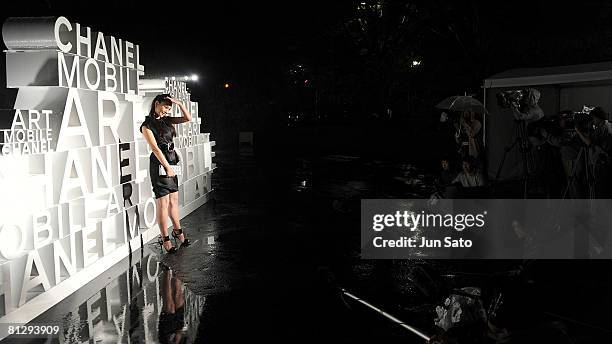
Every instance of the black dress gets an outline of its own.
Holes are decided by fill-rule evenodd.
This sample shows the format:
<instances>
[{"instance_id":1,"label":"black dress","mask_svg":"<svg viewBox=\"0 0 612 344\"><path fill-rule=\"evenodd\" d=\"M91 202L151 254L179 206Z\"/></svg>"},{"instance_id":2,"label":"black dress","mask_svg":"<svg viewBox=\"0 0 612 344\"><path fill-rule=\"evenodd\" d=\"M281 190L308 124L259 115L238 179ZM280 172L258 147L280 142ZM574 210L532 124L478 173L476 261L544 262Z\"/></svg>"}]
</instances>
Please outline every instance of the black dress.
<instances>
[{"instance_id":1,"label":"black dress","mask_svg":"<svg viewBox=\"0 0 612 344\"><path fill-rule=\"evenodd\" d=\"M139 129L142 133L142 127L146 127L151 130L158 146L166 159L170 165L176 165L179 161L178 156L173 148L173 137L172 124L168 121L168 117L163 117L160 119L155 119L151 116L147 116ZM178 192L178 176L171 177L163 176L159 176L159 168L161 164L153 152L150 156L150 174L153 191L155 198L159 198L174 192Z\"/></svg>"}]
</instances>

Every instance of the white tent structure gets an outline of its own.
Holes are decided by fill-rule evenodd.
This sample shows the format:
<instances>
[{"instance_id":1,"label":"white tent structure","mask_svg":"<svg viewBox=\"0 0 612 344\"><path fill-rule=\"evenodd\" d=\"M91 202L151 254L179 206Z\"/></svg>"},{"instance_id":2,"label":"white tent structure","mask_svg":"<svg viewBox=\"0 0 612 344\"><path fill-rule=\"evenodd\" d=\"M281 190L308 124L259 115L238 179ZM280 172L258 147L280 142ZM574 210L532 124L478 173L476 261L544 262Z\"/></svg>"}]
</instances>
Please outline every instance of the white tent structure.
<instances>
[{"instance_id":1,"label":"white tent structure","mask_svg":"<svg viewBox=\"0 0 612 344\"><path fill-rule=\"evenodd\" d=\"M583 105L596 106L601 106L608 112L612 110L612 62L563 66L539 68L512 69L492 76L484 80L484 103L489 113L485 119L485 126L484 137L488 160L487 164L489 177L494 178L498 172L499 166L504 154L504 149L512 143L514 138L514 121L510 110L501 108L497 102L497 95L500 91L523 89L530 87L536 88L541 92L540 105L546 116L556 115L563 110L570 110L577 111L582 109ZM520 152L516 148L508 153L500 173L500 180L520 179L522 175L522 162Z\"/></svg>"}]
</instances>

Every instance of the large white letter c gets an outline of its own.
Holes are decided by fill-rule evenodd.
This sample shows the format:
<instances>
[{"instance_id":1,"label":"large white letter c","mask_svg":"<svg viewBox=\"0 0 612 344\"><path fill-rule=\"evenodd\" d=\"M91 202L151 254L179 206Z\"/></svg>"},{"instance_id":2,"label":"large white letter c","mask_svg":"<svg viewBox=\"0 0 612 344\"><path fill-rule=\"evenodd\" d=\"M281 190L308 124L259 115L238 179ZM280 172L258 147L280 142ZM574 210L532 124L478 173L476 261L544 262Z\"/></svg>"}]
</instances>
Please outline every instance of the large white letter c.
<instances>
[{"instance_id":1,"label":"large white letter c","mask_svg":"<svg viewBox=\"0 0 612 344\"><path fill-rule=\"evenodd\" d=\"M73 29L72 26L68 19L60 15L56 20L54 28L54 34L56 43L59 48L62 52L69 53L72 48L72 43L70 42L66 43L66 44L61 41L60 34L61 26L65 26L70 33Z\"/></svg>"}]
</instances>

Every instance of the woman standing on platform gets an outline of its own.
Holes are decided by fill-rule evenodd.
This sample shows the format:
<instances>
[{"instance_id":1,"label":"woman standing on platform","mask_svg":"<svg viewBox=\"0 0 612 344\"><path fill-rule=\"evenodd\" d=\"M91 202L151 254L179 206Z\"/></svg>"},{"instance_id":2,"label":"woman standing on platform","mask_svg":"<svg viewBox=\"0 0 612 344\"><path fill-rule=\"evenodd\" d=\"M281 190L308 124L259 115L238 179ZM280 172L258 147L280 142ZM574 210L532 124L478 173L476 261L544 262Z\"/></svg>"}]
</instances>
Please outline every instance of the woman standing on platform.
<instances>
[{"instance_id":1,"label":"woman standing on platform","mask_svg":"<svg viewBox=\"0 0 612 344\"><path fill-rule=\"evenodd\" d=\"M189 240L185 238L180 225L178 204L178 178L174 169L180 160L174 149L173 137L177 135L174 125L190 121L191 115L183 103L175 99L169 94L160 94L153 99L149 114L139 129L152 150L150 157L150 175L153 191L156 199L157 219L160 231L159 243L169 253L175 253L178 248L173 246L168 235L168 215L173 223L172 236L181 243L176 246L186 246L190 244ZM182 112L182 117L171 117L167 115L171 112L172 104L176 104Z\"/></svg>"}]
</instances>

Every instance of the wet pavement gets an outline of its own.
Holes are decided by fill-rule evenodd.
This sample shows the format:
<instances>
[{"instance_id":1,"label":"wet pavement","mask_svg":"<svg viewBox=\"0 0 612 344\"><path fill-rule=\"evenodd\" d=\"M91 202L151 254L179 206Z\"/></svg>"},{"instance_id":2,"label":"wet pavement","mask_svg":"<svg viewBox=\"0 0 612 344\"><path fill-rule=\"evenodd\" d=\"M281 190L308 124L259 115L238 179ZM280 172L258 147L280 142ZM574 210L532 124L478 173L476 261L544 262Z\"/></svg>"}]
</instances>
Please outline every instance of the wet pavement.
<instances>
[{"instance_id":1,"label":"wet pavement","mask_svg":"<svg viewBox=\"0 0 612 344\"><path fill-rule=\"evenodd\" d=\"M182 227L194 244L172 255L163 254L156 243L151 243L37 319L33 323L59 323L62 336L48 342L123 342L222 343L253 341L293 343L317 342L354 343L424 343L421 339L341 295L339 288L344 288L427 333L434 333L435 308L453 288L474 285L483 288L483 298L490 298L505 287L521 291L506 296L506 303L515 305L507 314L523 314L524 321L508 321L523 333L514 337L542 340L557 338L559 343L570 337L579 343L601 342L612 337L607 309L612 304L608 262L541 262L529 265L527 271L536 275L536 289L501 272L519 268L521 261L474 261L360 260L359 255L359 206L361 198L393 198L426 197L431 191L423 174L412 167L397 163L334 155L279 160L217 152L216 161L218 168L213 176L214 195L210 202L182 220ZM582 277L586 283L576 283ZM47 342L33 339L28 342Z\"/></svg>"}]
</instances>

